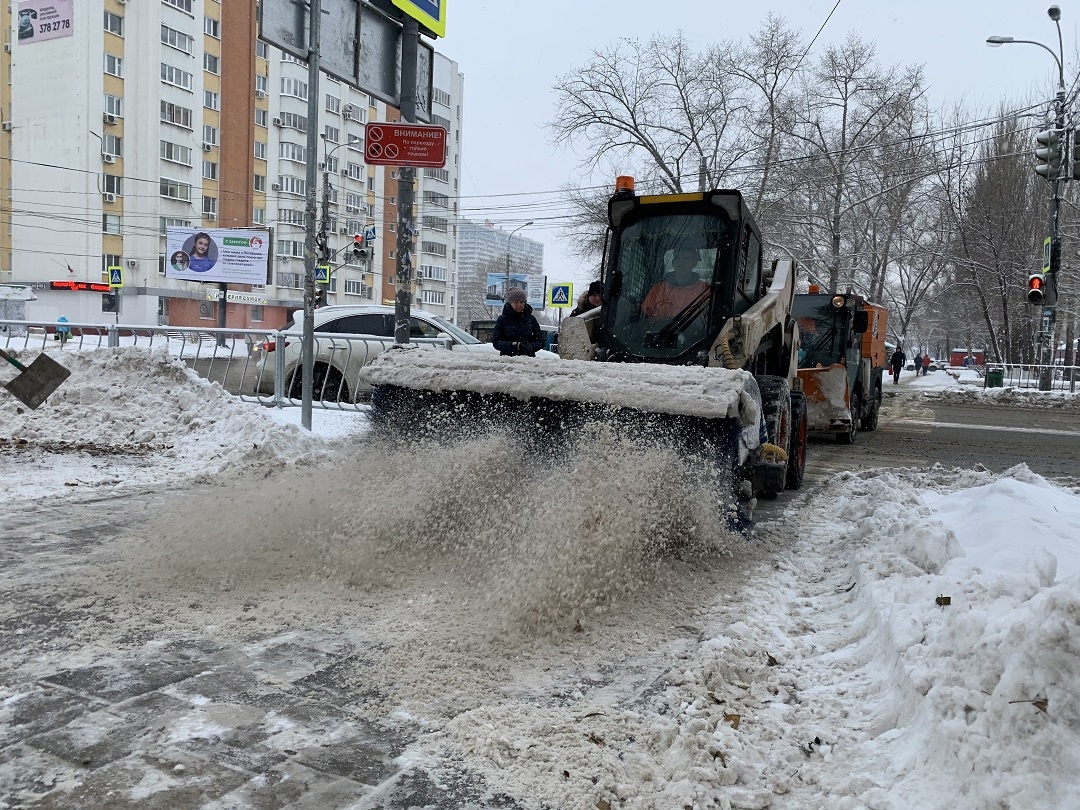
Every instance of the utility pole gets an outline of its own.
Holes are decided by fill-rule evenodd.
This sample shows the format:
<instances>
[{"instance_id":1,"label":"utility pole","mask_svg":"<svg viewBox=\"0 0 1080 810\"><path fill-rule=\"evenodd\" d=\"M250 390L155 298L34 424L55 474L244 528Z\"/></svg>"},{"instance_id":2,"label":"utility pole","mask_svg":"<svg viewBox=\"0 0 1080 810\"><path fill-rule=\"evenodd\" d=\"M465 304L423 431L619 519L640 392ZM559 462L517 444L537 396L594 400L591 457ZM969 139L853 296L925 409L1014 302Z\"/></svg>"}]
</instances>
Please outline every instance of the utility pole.
<instances>
[{"instance_id":1,"label":"utility pole","mask_svg":"<svg viewBox=\"0 0 1080 810\"><path fill-rule=\"evenodd\" d=\"M1053 178L1050 228L1051 240L1050 263L1047 281L1047 304L1042 312L1047 343L1049 347L1049 359L1043 358L1044 366L1040 375L1039 390L1051 390L1053 382L1054 362L1056 358L1056 338L1055 334L1058 284L1058 274L1061 262L1060 230L1061 186L1063 182L1063 173L1069 170L1071 164L1063 153L1060 170ZM1065 132L1065 115L1066 93L1063 70L1060 73L1059 86L1056 97L1056 118L1055 127L1062 137L1062 151L1067 148L1069 140ZM1060 39L1060 25L1058 29Z\"/></svg>"},{"instance_id":2,"label":"utility pole","mask_svg":"<svg viewBox=\"0 0 1080 810\"><path fill-rule=\"evenodd\" d=\"M398 170L397 198L398 210L398 229L396 247L395 344L408 344L410 336L411 304L411 291L413 272L414 239L416 232L414 214L415 195L414 190L415 168L411 166L400 166ZM415 123L416 113L417 55L419 44L419 22L407 14L403 21L401 45L400 110L401 120L406 123Z\"/></svg>"},{"instance_id":3,"label":"utility pole","mask_svg":"<svg viewBox=\"0 0 1080 810\"><path fill-rule=\"evenodd\" d=\"M319 85L320 63L321 0L309 0L310 6L308 48L308 108L307 113L305 239L304 313L302 335L302 388L301 421L302 427L310 431L312 426L313 373L314 369L314 316L315 286L314 277L317 258L317 169L318 131L320 91Z\"/></svg>"}]
</instances>

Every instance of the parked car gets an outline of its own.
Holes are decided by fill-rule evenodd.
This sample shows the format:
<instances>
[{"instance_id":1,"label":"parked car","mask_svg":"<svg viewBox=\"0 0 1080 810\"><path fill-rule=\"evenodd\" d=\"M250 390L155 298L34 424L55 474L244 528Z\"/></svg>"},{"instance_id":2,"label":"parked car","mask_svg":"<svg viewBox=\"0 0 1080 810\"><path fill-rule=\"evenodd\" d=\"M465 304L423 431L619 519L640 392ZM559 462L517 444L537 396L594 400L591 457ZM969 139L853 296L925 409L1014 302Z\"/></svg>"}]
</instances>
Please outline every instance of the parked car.
<instances>
[{"instance_id":1,"label":"parked car","mask_svg":"<svg viewBox=\"0 0 1080 810\"><path fill-rule=\"evenodd\" d=\"M314 310L314 326L316 340L313 381L315 399L334 401L356 401L370 394L370 388L358 380L360 369L394 342L395 307L380 305L331 305ZM287 323L282 344L269 341L263 345L263 354L257 365L256 392L269 395L273 393L277 351L285 352L285 395L298 400L302 393L301 340L303 312L297 310ZM410 341L436 348L496 354L497 350L489 343L484 343L441 317L425 311L412 309L410 321ZM552 359L559 358L555 353L540 351L537 356Z\"/></svg>"}]
</instances>

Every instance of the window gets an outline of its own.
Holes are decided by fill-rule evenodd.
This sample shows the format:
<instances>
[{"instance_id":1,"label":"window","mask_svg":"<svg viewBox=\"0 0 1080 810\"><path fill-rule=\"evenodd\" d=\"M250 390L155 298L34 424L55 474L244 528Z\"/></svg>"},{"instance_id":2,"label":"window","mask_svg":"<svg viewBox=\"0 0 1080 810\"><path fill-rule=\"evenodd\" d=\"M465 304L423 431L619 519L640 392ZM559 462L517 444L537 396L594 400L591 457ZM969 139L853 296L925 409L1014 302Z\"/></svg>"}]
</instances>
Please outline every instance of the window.
<instances>
[{"instance_id":1,"label":"window","mask_svg":"<svg viewBox=\"0 0 1080 810\"><path fill-rule=\"evenodd\" d=\"M431 205L444 208L448 207L448 203L449 199L448 195L438 193L431 191L424 191L423 202Z\"/></svg>"},{"instance_id":2,"label":"window","mask_svg":"<svg viewBox=\"0 0 1080 810\"><path fill-rule=\"evenodd\" d=\"M442 243L427 241L422 241L421 248L422 253L427 254L445 257L447 254L447 246Z\"/></svg>"},{"instance_id":3,"label":"window","mask_svg":"<svg viewBox=\"0 0 1080 810\"><path fill-rule=\"evenodd\" d=\"M257 73L255 76L255 88L257 93L268 93L268 77Z\"/></svg>"},{"instance_id":4,"label":"window","mask_svg":"<svg viewBox=\"0 0 1080 810\"><path fill-rule=\"evenodd\" d=\"M335 96L328 94L325 97L326 110L332 113L336 114L340 113L341 99Z\"/></svg>"},{"instance_id":5,"label":"window","mask_svg":"<svg viewBox=\"0 0 1080 810\"><path fill-rule=\"evenodd\" d=\"M269 55L268 46L266 42L259 40L256 44L256 56L267 60Z\"/></svg>"},{"instance_id":6,"label":"window","mask_svg":"<svg viewBox=\"0 0 1080 810\"><path fill-rule=\"evenodd\" d=\"M266 160L267 156L267 144L259 141L254 141L254 158Z\"/></svg>"},{"instance_id":7,"label":"window","mask_svg":"<svg viewBox=\"0 0 1080 810\"><path fill-rule=\"evenodd\" d=\"M109 94L104 94L104 112L118 117L123 117L123 99Z\"/></svg>"},{"instance_id":8,"label":"window","mask_svg":"<svg viewBox=\"0 0 1080 810\"><path fill-rule=\"evenodd\" d=\"M258 191L265 192L267 185L265 175L254 174L253 190Z\"/></svg>"},{"instance_id":9,"label":"window","mask_svg":"<svg viewBox=\"0 0 1080 810\"><path fill-rule=\"evenodd\" d=\"M102 175L102 187L104 193L111 193L118 196L122 196L122 177L108 174Z\"/></svg>"},{"instance_id":10,"label":"window","mask_svg":"<svg viewBox=\"0 0 1080 810\"><path fill-rule=\"evenodd\" d=\"M440 116L436 114L432 114L431 119L431 123L434 125L440 126L448 130L450 129L451 122L447 119Z\"/></svg>"},{"instance_id":11,"label":"window","mask_svg":"<svg viewBox=\"0 0 1080 810\"><path fill-rule=\"evenodd\" d=\"M166 178L160 178L159 183L159 190L160 196L168 198L190 202L192 188L191 184Z\"/></svg>"},{"instance_id":12,"label":"window","mask_svg":"<svg viewBox=\"0 0 1080 810\"><path fill-rule=\"evenodd\" d=\"M279 270L277 273L277 284L278 288L303 289L303 275L299 273L285 272Z\"/></svg>"},{"instance_id":13,"label":"window","mask_svg":"<svg viewBox=\"0 0 1080 810\"><path fill-rule=\"evenodd\" d=\"M108 275L108 268L122 266L122 256L115 254L102 254L102 268L101 270L103 279L107 279Z\"/></svg>"},{"instance_id":14,"label":"window","mask_svg":"<svg viewBox=\"0 0 1080 810\"><path fill-rule=\"evenodd\" d=\"M329 173L336 174L340 171L340 162L338 157L334 156L326 158L324 169Z\"/></svg>"},{"instance_id":15,"label":"window","mask_svg":"<svg viewBox=\"0 0 1080 810\"><path fill-rule=\"evenodd\" d=\"M218 210L218 200L216 197L204 196L202 198L202 212L204 217L212 218L216 218Z\"/></svg>"},{"instance_id":16,"label":"window","mask_svg":"<svg viewBox=\"0 0 1080 810\"><path fill-rule=\"evenodd\" d=\"M253 208L252 215L252 220L253 224L265 224L265 208Z\"/></svg>"},{"instance_id":17,"label":"window","mask_svg":"<svg viewBox=\"0 0 1080 810\"><path fill-rule=\"evenodd\" d=\"M422 264L420 267L420 277L434 280L443 281L447 280L447 272L446 268L433 265Z\"/></svg>"},{"instance_id":18,"label":"window","mask_svg":"<svg viewBox=\"0 0 1080 810\"><path fill-rule=\"evenodd\" d=\"M367 191L374 191L374 178L369 176L366 181Z\"/></svg>"},{"instance_id":19,"label":"window","mask_svg":"<svg viewBox=\"0 0 1080 810\"><path fill-rule=\"evenodd\" d=\"M208 90L204 90L204 99L203 106L208 109L217 111L220 110L220 95L216 92Z\"/></svg>"},{"instance_id":20,"label":"window","mask_svg":"<svg viewBox=\"0 0 1080 810\"><path fill-rule=\"evenodd\" d=\"M193 48L193 37L183 32L163 24L160 27L160 36L162 44L169 46L186 54L191 55Z\"/></svg>"},{"instance_id":21,"label":"window","mask_svg":"<svg viewBox=\"0 0 1080 810\"><path fill-rule=\"evenodd\" d=\"M307 99L308 88L306 83L298 79L283 77L281 81L281 94L285 96L291 96L303 100Z\"/></svg>"},{"instance_id":22,"label":"window","mask_svg":"<svg viewBox=\"0 0 1080 810\"><path fill-rule=\"evenodd\" d=\"M260 305L251 305L249 311L251 322L262 322L264 315L264 308Z\"/></svg>"},{"instance_id":23,"label":"window","mask_svg":"<svg viewBox=\"0 0 1080 810\"><path fill-rule=\"evenodd\" d=\"M203 320L216 321L216 302L204 301L199 302L199 319Z\"/></svg>"},{"instance_id":24,"label":"window","mask_svg":"<svg viewBox=\"0 0 1080 810\"><path fill-rule=\"evenodd\" d=\"M361 179L363 172L363 168L361 165L350 162L347 165L348 176L355 180Z\"/></svg>"},{"instance_id":25,"label":"window","mask_svg":"<svg viewBox=\"0 0 1080 810\"><path fill-rule=\"evenodd\" d=\"M218 163L204 160L202 163L202 175L204 179L214 180L218 180Z\"/></svg>"},{"instance_id":26,"label":"window","mask_svg":"<svg viewBox=\"0 0 1080 810\"><path fill-rule=\"evenodd\" d=\"M305 227L305 211L302 209L281 209L279 212L279 222L283 224Z\"/></svg>"},{"instance_id":27,"label":"window","mask_svg":"<svg viewBox=\"0 0 1080 810\"><path fill-rule=\"evenodd\" d=\"M123 61L121 57L106 53L104 56L104 73L122 78L123 76Z\"/></svg>"},{"instance_id":28,"label":"window","mask_svg":"<svg viewBox=\"0 0 1080 810\"><path fill-rule=\"evenodd\" d=\"M218 56L208 53L204 53L203 63L203 67L205 71L216 75L220 74L220 59Z\"/></svg>"},{"instance_id":29,"label":"window","mask_svg":"<svg viewBox=\"0 0 1080 810\"><path fill-rule=\"evenodd\" d=\"M442 233L446 233L448 229L448 220L444 218L432 216L424 216L422 221L424 228L434 230Z\"/></svg>"},{"instance_id":30,"label":"window","mask_svg":"<svg viewBox=\"0 0 1080 810\"><path fill-rule=\"evenodd\" d=\"M422 302L425 304L444 304L445 300L445 292L428 290L422 290Z\"/></svg>"},{"instance_id":31,"label":"window","mask_svg":"<svg viewBox=\"0 0 1080 810\"><path fill-rule=\"evenodd\" d=\"M164 160L188 166L192 166L192 151L190 147L161 140L159 149L160 157Z\"/></svg>"},{"instance_id":32,"label":"window","mask_svg":"<svg viewBox=\"0 0 1080 810\"><path fill-rule=\"evenodd\" d=\"M283 112L281 116L282 120L282 126L285 128L290 128L306 134L307 130L307 121L306 117L293 113L287 113Z\"/></svg>"},{"instance_id":33,"label":"window","mask_svg":"<svg viewBox=\"0 0 1080 810\"><path fill-rule=\"evenodd\" d=\"M161 0L166 4L174 7L189 14L192 14L192 8L193 0Z\"/></svg>"},{"instance_id":34,"label":"window","mask_svg":"<svg viewBox=\"0 0 1080 810\"><path fill-rule=\"evenodd\" d=\"M204 17L204 32L205 34L215 38L220 39L220 23L218 20L208 17Z\"/></svg>"},{"instance_id":35,"label":"window","mask_svg":"<svg viewBox=\"0 0 1080 810\"><path fill-rule=\"evenodd\" d=\"M445 169L429 168L424 168L424 178L431 178L443 182L449 182L449 171Z\"/></svg>"},{"instance_id":36,"label":"window","mask_svg":"<svg viewBox=\"0 0 1080 810\"><path fill-rule=\"evenodd\" d=\"M277 242L277 255L282 256L288 256L294 258L303 258L304 254L304 242L297 240L279 239Z\"/></svg>"},{"instance_id":37,"label":"window","mask_svg":"<svg viewBox=\"0 0 1080 810\"><path fill-rule=\"evenodd\" d=\"M104 14L104 31L123 37L123 18L115 14L105 11Z\"/></svg>"},{"instance_id":38,"label":"window","mask_svg":"<svg viewBox=\"0 0 1080 810\"><path fill-rule=\"evenodd\" d=\"M284 193L294 194L302 196L306 194L306 181L302 178L286 175L279 175L278 182L280 186L280 191Z\"/></svg>"},{"instance_id":39,"label":"window","mask_svg":"<svg viewBox=\"0 0 1080 810\"><path fill-rule=\"evenodd\" d=\"M213 145L218 145L218 129L209 125L204 125L203 130L203 142Z\"/></svg>"},{"instance_id":40,"label":"window","mask_svg":"<svg viewBox=\"0 0 1080 810\"><path fill-rule=\"evenodd\" d=\"M181 106L164 101L160 102L160 117L162 121L190 130L192 127L192 110Z\"/></svg>"},{"instance_id":41,"label":"window","mask_svg":"<svg viewBox=\"0 0 1080 810\"><path fill-rule=\"evenodd\" d=\"M338 143L340 136L340 129L329 125L324 126L324 136L326 141L333 143Z\"/></svg>"},{"instance_id":42,"label":"window","mask_svg":"<svg viewBox=\"0 0 1080 810\"><path fill-rule=\"evenodd\" d=\"M160 231L162 236L167 235L167 231L169 227L180 228L188 228L192 227L192 222L189 220L161 217L160 220Z\"/></svg>"},{"instance_id":43,"label":"window","mask_svg":"<svg viewBox=\"0 0 1080 810\"><path fill-rule=\"evenodd\" d=\"M306 148L300 145L288 142L281 142L279 145L279 156L281 159L293 161L301 163L306 163Z\"/></svg>"},{"instance_id":44,"label":"window","mask_svg":"<svg viewBox=\"0 0 1080 810\"><path fill-rule=\"evenodd\" d=\"M347 213L359 213L362 200L361 195L354 193L346 193L345 202Z\"/></svg>"},{"instance_id":45,"label":"window","mask_svg":"<svg viewBox=\"0 0 1080 810\"><path fill-rule=\"evenodd\" d=\"M122 156L122 138L111 134L107 134L102 137L102 150L103 154L118 156Z\"/></svg>"},{"instance_id":46,"label":"window","mask_svg":"<svg viewBox=\"0 0 1080 810\"><path fill-rule=\"evenodd\" d=\"M354 134L350 134L347 136L348 140L348 148L359 151L363 151L363 137Z\"/></svg>"},{"instance_id":47,"label":"window","mask_svg":"<svg viewBox=\"0 0 1080 810\"><path fill-rule=\"evenodd\" d=\"M163 83L169 84L186 90L191 91L193 83L193 75L190 73L165 63L161 63L160 68L160 76Z\"/></svg>"},{"instance_id":48,"label":"window","mask_svg":"<svg viewBox=\"0 0 1080 810\"><path fill-rule=\"evenodd\" d=\"M437 88L432 88L432 100L436 103L438 103L449 108L451 99L450 93L444 90Z\"/></svg>"},{"instance_id":49,"label":"window","mask_svg":"<svg viewBox=\"0 0 1080 810\"><path fill-rule=\"evenodd\" d=\"M269 118L268 115L268 110L264 109L256 108L255 113L255 122L257 126L267 127Z\"/></svg>"},{"instance_id":50,"label":"window","mask_svg":"<svg viewBox=\"0 0 1080 810\"><path fill-rule=\"evenodd\" d=\"M102 220L102 232L109 234L121 234L121 216L113 214L104 214Z\"/></svg>"}]
</instances>

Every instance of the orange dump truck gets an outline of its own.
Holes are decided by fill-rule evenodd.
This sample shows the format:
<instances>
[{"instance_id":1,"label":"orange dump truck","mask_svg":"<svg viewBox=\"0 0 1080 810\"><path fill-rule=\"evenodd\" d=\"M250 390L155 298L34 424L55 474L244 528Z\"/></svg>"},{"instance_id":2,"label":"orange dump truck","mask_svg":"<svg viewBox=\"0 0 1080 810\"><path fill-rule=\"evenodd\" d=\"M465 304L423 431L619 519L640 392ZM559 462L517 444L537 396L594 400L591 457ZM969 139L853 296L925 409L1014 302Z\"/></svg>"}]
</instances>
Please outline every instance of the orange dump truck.
<instances>
[{"instance_id":1,"label":"orange dump truck","mask_svg":"<svg viewBox=\"0 0 1080 810\"><path fill-rule=\"evenodd\" d=\"M798 322L800 333L798 375L806 401L809 431L834 433L840 442L853 443L859 429L876 430L882 397L882 380L887 361L885 343L887 312L884 307L869 303L858 295L821 293L812 285L809 293L795 295L793 314Z\"/></svg>"}]
</instances>

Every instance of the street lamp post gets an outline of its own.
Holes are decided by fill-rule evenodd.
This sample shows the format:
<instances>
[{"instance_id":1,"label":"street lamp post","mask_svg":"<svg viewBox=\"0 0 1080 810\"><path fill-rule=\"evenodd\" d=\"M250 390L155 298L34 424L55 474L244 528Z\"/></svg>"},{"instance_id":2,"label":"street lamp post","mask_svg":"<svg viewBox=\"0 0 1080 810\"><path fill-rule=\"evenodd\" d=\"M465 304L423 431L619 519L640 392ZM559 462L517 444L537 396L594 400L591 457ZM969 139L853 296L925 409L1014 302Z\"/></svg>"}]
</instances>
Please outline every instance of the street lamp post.
<instances>
[{"instance_id":1,"label":"street lamp post","mask_svg":"<svg viewBox=\"0 0 1080 810\"><path fill-rule=\"evenodd\" d=\"M502 298L505 304L509 289L509 279L511 267L511 244L513 236L519 231L524 228L533 225L533 221L529 221L510 232L508 236L508 242L506 258L506 267Z\"/></svg>"},{"instance_id":2,"label":"street lamp post","mask_svg":"<svg viewBox=\"0 0 1080 810\"><path fill-rule=\"evenodd\" d=\"M1061 248L1059 238L1059 229L1062 175L1072 163L1064 152L1068 147L1064 136L1066 91L1063 64L1063 43L1060 25L1061 10L1057 5L1051 5L1046 13L1056 25L1059 42L1058 54L1041 42L1001 36L991 36L986 41L989 46L996 47L1005 44L1031 44L1043 48L1054 58L1058 71L1059 82L1056 97L1056 116L1055 127L1062 137L1062 153L1059 171L1051 178L1052 190L1050 224L1051 245L1047 289L1048 294L1041 318L1049 349L1049 362L1044 355L1042 362L1044 366L1039 383L1040 390L1048 390L1052 387L1053 364L1056 353L1055 327L1056 323L1057 277L1060 266Z\"/></svg>"}]
</instances>

